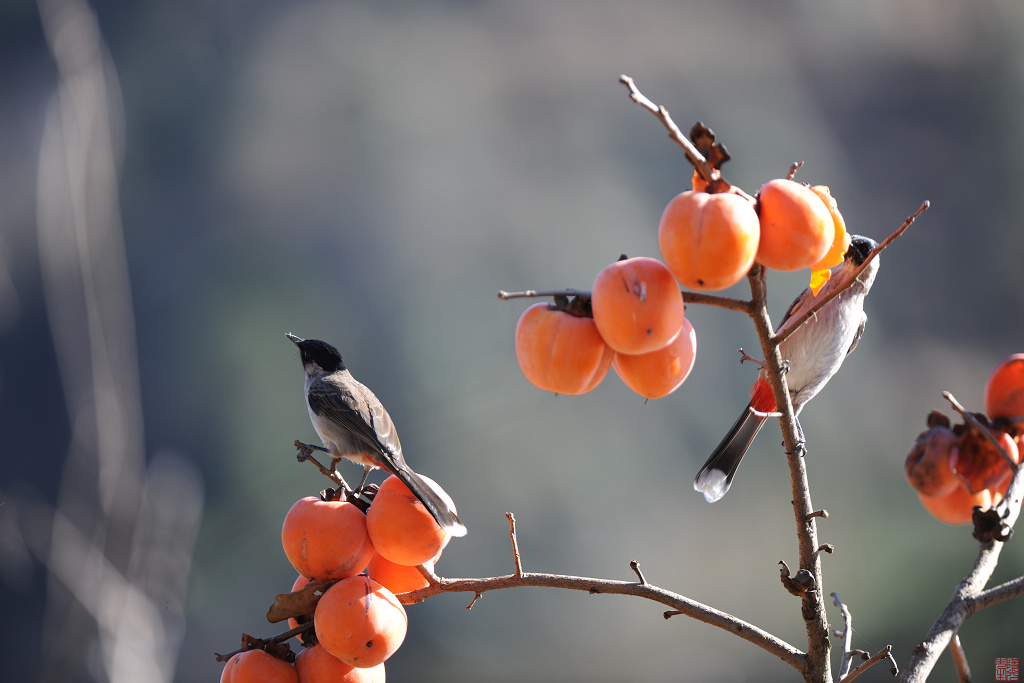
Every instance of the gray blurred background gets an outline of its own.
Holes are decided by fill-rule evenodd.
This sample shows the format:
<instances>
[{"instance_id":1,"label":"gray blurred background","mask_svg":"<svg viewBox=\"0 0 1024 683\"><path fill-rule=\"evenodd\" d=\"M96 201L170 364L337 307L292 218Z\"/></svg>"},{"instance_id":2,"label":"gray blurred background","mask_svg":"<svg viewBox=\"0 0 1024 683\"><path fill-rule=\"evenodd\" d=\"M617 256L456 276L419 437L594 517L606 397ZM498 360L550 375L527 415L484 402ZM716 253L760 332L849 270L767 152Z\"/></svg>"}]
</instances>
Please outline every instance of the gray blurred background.
<instances>
[{"instance_id":1,"label":"gray blurred background","mask_svg":"<svg viewBox=\"0 0 1024 683\"><path fill-rule=\"evenodd\" d=\"M838 591L854 614L855 646L873 652L890 643L902 666L975 558L970 530L933 521L903 479L902 462L932 407L950 413L942 389L978 411L987 374L1009 353L1024 351L1020 265L1024 244L1024 6L1015 0L614 2L94 1L4 0L0 8L0 592L3 681L217 680L213 653L236 649L241 633L272 635L264 611L295 577L280 547L279 524L293 501L326 486L312 467L294 463L293 439L316 440L301 399L301 367L285 332L328 340L390 409L412 467L444 483L471 532L449 546L437 568L443 576L479 577L513 571L505 511L515 512L525 569L629 580L635 558L650 582L732 613L804 648L798 602L778 585L777 561L797 561L787 472L774 423L767 426L726 499L710 507L691 487L692 476L742 407L756 368L737 363L736 348L758 349L750 322L735 312L690 306L699 349L693 374L671 397L645 403L613 375L584 397L554 397L527 384L514 359L513 332L526 301L499 302L498 289L590 287L596 273L621 254L657 256L656 227L663 205L688 186L692 168L655 119L630 101L617 78L626 72L686 130L698 119L712 127L733 155L725 176L751 193L801 159L798 179L831 187L850 229L881 240L928 198L933 207L889 249L868 305L868 334L832 384L802 413L815 504L830 511L818 534L837 551L824 559L825 592ZM536 589L489 592L467 612L470 595L445 595L408 608L410 633L386 668L393 681L793 681L794 671L752 645L638 599ZM58 101L58 82L85 69L108 98L113 163L82 172L86 210L103 227L84 239L64 204L75 126L52 127L75 103L73 87ZM1024 656L1024 606L1018 601L978 613L960 631L967 655L983 681L997 656ZM807 271L768 277L774 318L806 283ZM61 37L60 27L91 25L107 56ZM1010 543L994 581L1024 573L1022 549ZM62 67L49 46L68 44L72 56ZM954 676L945 654L934 679ZM882 666L862 680L890 680Z\"/></svg>"}]
</instances>

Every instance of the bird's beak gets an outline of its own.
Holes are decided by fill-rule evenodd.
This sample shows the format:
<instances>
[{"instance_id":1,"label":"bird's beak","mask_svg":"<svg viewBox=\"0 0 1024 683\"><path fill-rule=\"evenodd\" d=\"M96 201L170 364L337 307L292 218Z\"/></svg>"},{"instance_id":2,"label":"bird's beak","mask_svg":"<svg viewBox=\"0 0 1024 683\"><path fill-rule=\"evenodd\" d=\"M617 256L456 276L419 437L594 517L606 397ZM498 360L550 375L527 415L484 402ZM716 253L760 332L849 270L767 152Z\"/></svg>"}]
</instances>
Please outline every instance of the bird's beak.
<instances>
[{"instance_id":1,"label":"bird's beak","mask_svg":"<svg viewBox=\"0 0 1024 683\"><path fill-rule=\"evenodd\" d=\"M293 342L298 347L304 340L290 333L286 333L287 338Z\"/></svg>"}]
</instances>

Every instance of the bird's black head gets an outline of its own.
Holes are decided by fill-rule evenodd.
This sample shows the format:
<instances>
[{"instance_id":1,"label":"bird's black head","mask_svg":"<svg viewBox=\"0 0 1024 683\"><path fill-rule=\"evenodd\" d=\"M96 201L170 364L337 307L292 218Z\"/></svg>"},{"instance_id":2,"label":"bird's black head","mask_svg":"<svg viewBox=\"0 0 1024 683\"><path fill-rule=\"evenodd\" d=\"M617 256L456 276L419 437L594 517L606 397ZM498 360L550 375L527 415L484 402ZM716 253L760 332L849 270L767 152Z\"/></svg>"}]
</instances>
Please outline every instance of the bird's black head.
<instances>
[{"instance_id":1,"label":"bird's black head","mask_svg":"<svg viewBox=\"0 0 1024 683\"><path fill-rule=\"evenodd\" d=\"M856 266L860 266L867 258L871 251L879 246L877 242L870 238L858 235L851 235L851 242L844 258L852 260Z\"/></svg>"},{"instance_id":2,"label":"bird's black head","mask_svg":"<svg viewBox=\"0 0 1024 683\"><path fill-rule=\"evenodd\" d=\"M344 370L345 366L341 356L337 349L323 341L312 339L302 339L288 332L287 337L298 347L302 363L308 375L316 374L317 370L321 370L329 374L335 372Z\"/></svg>"}]
</instances>

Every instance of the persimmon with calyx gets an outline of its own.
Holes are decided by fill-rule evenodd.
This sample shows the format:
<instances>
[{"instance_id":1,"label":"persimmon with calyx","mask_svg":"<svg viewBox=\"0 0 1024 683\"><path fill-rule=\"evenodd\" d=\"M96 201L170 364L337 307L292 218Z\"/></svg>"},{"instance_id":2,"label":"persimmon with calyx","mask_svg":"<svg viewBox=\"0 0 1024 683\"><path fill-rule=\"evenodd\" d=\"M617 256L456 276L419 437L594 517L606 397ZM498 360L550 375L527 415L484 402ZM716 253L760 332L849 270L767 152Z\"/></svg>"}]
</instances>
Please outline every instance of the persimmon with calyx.
<instances>
[{"instance_id":1,"label":"persimmon with calyx","mask_svg":"<svg viewBox=\"0 0 1024 683\"><path fill-rule=\"evenodd\" d=\"M298 676L298 683L385 683L385 665L382 663L370 668L357 668L345 663L333 655L320 645L316 645L305 649L296 656L294 667Z\"/></svg>"},{"instance_id":2,"label":"persimmon with calyx","mask_svg":"<svg viewBox=\"0 0 1024 683\"><path fill-rule=\"evenodd\" d=\"M1018 353L1010 356L1000 363L988 378L984 388L984 404L987 415L991 418L1004 418L1012 420L1019 418L1024 418L1024 353Z\"/></svg>"},{"instance_id":3,"label":"persimmon with calyx","mask_svg":"<svg viewBox=\"0 0 1024 683\"><path fill-rule=\"evenodd\" d=\"M998 447L977 427L971 423L966 423L962 429L957 456L953 463L956 473L969 492L976 493L984 489L1001 493L1005 491L1013 472L1007 458L1015 464L1020 464L1021 458L1017 445L1012 437L1003 430L994 428L987 430L999 445Z\"/></svg>"},{"instance_id":4,"label":"persimmon with calyx","mask_svg":"<svg viewBox=\"0 0 1024 683\"><path fill-rule=\"evenodd\" d=\"M392 562L378 553L369 562L366 575L383 585L396 595L427 587L430 583L419 570L417 566L402 565ZM432 559L421 564L432 570L434 563Z\"/></svg>"},{"instance_id":5,"label":"persimmon with calyx","mask_svg":"<svg viewBox=\"0 0 1024 683\"><path fill-rule=\"evenodd\" d=\"M392 592L367 576L356 576L342 580L330 587L320 599L314 617L314 625L318 641L328 652L349 665L359 668L373 668L388 659L401 645L407 630L407 616L404 608Z\"/></svg>"},{"instance_id":6,"label":"persimmon with calyx","mask_svg":"<svg viewBox=\"0 0 1024 683\"><path fill-rule=\"evenodd\" d=\"M759 192L756 206L760 224L760 239L756 260L766 267L781 271L791 271L813 266L826 256L835 236L835 225L832 217L822 200L807 186L788 179L775 179L766 183Z\"/></svg>"},{"instance_id":7,"label":"persimmon with calyx","mask_svg":"<svg viewBox=\"0 0 1024 683\"><path fill-rule=\"evenodd\" d=\"M684 318L681 332L674 341L664 348L642 355L631 355L616 353L612 363L616 372L626 385L639 395L647 399L655 399L663 397L675 391L684 381L693 367L696 348L696 336L691 323Z\"/></svg>"},{"instance_id":8,"label":"persimmon with calyx","mask_svg":"<svg viewBox=\"0 0 1024 683\"><path fill-rule=\"evenodd\" d=\"M613 353L600 334L593 318L585 315L584 304L578 302L572 312L551 303L542 302L530 306L519 319L515 335L516 356L524 376L538 388L564 395L578 395L590 391L600 383L609 370Z\"/></svg>"},{"instance_id":9,"label":"persimmon with calyx","mask_svg":"<svg viewBox=\"0 0 1024 683\"><path fill-rule=\"evenodd\" d=\"M704 192L686 191L674 197L665 208L659 223L658 240L662 257L675 278L685 287L697 290L719 290L729 287L743 278L753 264L758 248L760 233L759 219L750 202L737 194L727 192L711 194Z\"/></svg>"},{"instance_id":10,"label":"persimmon with calyx","mask_svg":"<svg viewBox=\"0 0 1024 683\"><path fill-rule=\"evenodd\" d=\"M667 346L680 332L684 315L683 298L674 277L665 265L656 259L646 257L622 258L602 270L595 279L591 296L594 320L601 335L609 346L617 352L632 354L646 353Z\"/></svg>"},{"instance_id":11,"label":"persimmon with calyx","mask_svg":"<svg viewBox=\"0 0 1024 683\"><path fill-rule=\"evenodd\" d=\"M275 657L263 650L253 649L236 654L230 658L222 671L219 683L298 683L298 677L295 668L289 663Z\"/></svg>"},{"instance_id":12,"label":"persimmon with calyx","mask_svg":"<svg viewBox=\"0 0 1024 683\"><path fill-rule=\"evenodd\" d=\"M315 497L305 497L296 502L286 515L282 528L282 544L286 555L293 566L302 576L315 579L340 579L358 574L364 570L373 554L374 549L367 532L365 515L355 504L339 501L324 501Z\"/></svg>"},{"instance_id":13,"label":"persimmon with calyx","mask_svg":"<svg viewBox=\"0 0 1024 683\"><path fill-rule=\"evenodd\" d=\"M367 512L366 518L367 530L376 552L394 563L410 566L420 565L437 557L450 539L450 534L436 522L431 514L412 492L396 476L389 476L380 486ZM434 481L423 475L423 480L446 500L454 511L454 506L450 498Z\"/></svg>"}]
</instances>

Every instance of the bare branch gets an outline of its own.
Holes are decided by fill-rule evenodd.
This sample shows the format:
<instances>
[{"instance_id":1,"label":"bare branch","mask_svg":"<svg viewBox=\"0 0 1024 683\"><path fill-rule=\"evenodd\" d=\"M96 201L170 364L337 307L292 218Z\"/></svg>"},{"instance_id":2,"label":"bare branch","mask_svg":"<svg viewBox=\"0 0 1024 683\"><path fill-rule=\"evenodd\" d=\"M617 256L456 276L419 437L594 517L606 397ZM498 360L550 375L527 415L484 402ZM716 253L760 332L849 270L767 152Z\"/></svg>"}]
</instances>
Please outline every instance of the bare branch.
<instances>
[{"instance_id":1,"label":"bare branch","mask_svg":"<svg viewBox=\"0 0 1024 683\"><path fill-rule=\"evenodd\" d=\"M839 683L848 683L873 666L883 660L888 659L890 663L890 672L894 677L898 675L899 670L891 651L893 646L888 645L880 651L852 670L849 675L841 679Z\"/></svg>"},{"instance_id":2,"label":"bare branch","mask_svg":"<svg viewBox=\"0 0 1024 683\"><path fill-rule=\"evenodd\" d=\"M522 577L523 573L520 553L518 547L516 534L515 519L513 512L505 512L506 516L509 522L510 528L510 532L509 533L512 545L514 559L515 573L515 577Z\"/></svg>"},{"instance_id":3,"label":"bare branch","mask_svg":"<svg viewBox=\"0 0 1024 683\"><path fill-rule=\"evenodd\" d=\"M502 290L498 292L498 299L507 300L518 298L534 298L560 296L560 295L569 296L590 296L591 292L583 290L569 289L564 289L560 290L528 290L517 292L507 292Z\"/></svg>"},{"instance_id":4,"label":"bare branch","mask_svg":"<svg viewBox=\"0 0 1024 683\"><path fill-rule=\"evenodd\" d=\"M671 614L684 615L732 633L776 656L800 671L805 668L805 655L797 648L758 627L732 615L645 582L611 580L565 575L522 572L524 573L485 578L440 578L438 584L400 595L399 600L405 604L414 604L443 593L470 592L475 594L473 603L484 593L488 591L527 586L555 588L582 591L592 594L630 595L647 599L671 607Z\"/></svg>"},{"instance_id":5,"label":"bare branch","mask_svg":"<svg viewBox=\"0 0 1024 683\"><path fill-rule=\"evenodd\" d=\"M720 174L710 166L704 157L681 131L671 118L667 109L656 104L641 93L635 85L634 80L626 75L622 75L619 80L629 91L632 100L655 115L669 132L669 137L682 147L688 158L702 178L707 182L711 182Z\"/></svg>"}]
</instances>

